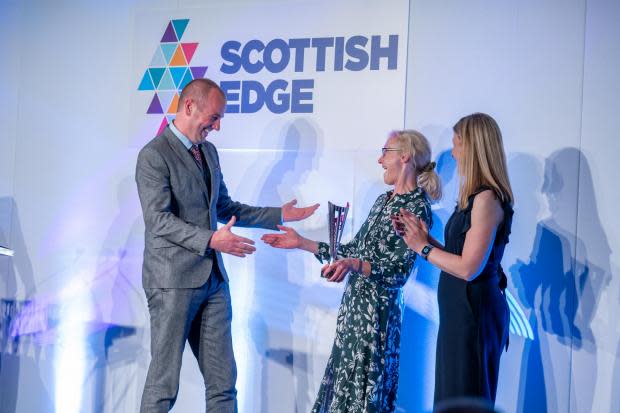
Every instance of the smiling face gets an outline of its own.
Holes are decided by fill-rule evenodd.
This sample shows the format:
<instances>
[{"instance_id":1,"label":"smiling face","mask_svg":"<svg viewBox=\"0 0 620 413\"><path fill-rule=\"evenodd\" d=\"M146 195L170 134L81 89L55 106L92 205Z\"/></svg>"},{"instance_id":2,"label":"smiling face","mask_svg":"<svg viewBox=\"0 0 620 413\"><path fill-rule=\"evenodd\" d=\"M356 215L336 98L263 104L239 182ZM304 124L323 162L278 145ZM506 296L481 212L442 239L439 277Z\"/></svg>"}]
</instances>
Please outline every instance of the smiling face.
<instances>
[{"instance_id":1,"label":"smiling face","mask_svg":"<svg viewBox=\"0 0 620 413\"><path fill-rule=\"evenodd\" d=\"M389 137L385 143L383 152L377 162L383 167L384 171L383 179L385 184L390 185L395 185L402 172L403 163L402 158L402 152L395 137Z\"/></svg>"},{"instance_id":2,"label":"smiling face","mask_svg":"<svg viewBox=\"0 0 620 413\"><path fill-rule=\"evenodd\" d=\"M226 99L217 91L211 90L207 97L201 100L188 99L185 103L185 110L187 115L188 125L187 137L195 144L203 143L211 130L219 131L221 118L223 118L226 105Z\"/></svg>"}]
</instances>

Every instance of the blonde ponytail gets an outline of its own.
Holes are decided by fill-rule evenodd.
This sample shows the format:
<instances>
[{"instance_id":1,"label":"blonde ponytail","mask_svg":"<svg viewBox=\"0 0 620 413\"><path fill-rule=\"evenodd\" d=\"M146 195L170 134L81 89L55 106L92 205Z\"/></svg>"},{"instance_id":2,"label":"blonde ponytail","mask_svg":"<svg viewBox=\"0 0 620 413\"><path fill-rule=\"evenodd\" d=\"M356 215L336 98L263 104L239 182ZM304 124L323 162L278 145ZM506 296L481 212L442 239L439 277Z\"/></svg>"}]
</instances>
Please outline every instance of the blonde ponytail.
<instances>
[{"instance_id":1,"label":"blonde ponytail","mask_svg":"<svg viewBox=\"0 0 620 413\"><path fill-rule=\"evenodd\" d=\"M395 138L404 153L411 155L412 164L417 173L417 184L428 194L431 199L436 200L440 199L442 194L440 178L435 171L435 162L431 162L431 151L429 143L425 136L418 131L414 130L393 131L390 136Z\"/></svg>"}]
</instances>

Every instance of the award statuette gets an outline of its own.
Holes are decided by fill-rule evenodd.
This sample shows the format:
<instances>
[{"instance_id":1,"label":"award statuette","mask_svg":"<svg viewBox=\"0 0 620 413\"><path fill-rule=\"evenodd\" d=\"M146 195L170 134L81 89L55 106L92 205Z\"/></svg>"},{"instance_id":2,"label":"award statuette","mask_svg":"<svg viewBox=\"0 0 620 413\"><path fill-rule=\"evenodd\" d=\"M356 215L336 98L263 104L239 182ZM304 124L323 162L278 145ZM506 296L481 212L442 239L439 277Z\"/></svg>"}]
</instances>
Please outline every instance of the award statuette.
<instances>
[{"instance_id":1,"label":"award statuette","mask_svg":"<svg viewBox=\"0 0 620 413\"><path fill-rule=\"evenodd\" d=\"M345 223L349 208L349 203L344 206L338 206L328 201L328 219L329 241L330 262L336 261L337 256L337 252L343 232ZM328 278L331 274L322 274L322 277Z\"/></svg>"}]
</instances>

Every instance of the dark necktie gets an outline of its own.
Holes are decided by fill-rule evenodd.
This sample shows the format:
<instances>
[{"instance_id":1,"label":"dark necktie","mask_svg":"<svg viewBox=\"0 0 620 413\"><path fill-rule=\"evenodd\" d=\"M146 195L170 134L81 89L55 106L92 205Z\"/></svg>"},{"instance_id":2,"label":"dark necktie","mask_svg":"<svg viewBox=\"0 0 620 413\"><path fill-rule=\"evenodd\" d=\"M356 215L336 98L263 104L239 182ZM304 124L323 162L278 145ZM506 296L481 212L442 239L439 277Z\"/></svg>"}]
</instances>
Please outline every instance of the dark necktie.
<instances>
[{"instance_id":1,"label":"dark necktie","mask_svg":"<svg viewBox=\"0 0 620 413\"><path fill-rule=\"evenodd\" d=\"M203 177L209 193L210 195L211 189L211 177L209 169L203 157L200 149L198 145L191 145L190 151L192 155L200 169L203 173Z\"/></svg>"},{"instance_id":2,"label":"dark necktie","mask_svg":"<svg viewBox=\"0 0 620 413\"><path fill-rule=\"evenodd\" d=\"M190 149L190 151L197 163L200 168L202 169L203 164L202 163L202 157L201 152L198 146L199 145L192 145Z\"/></svg>"}]
</instances>

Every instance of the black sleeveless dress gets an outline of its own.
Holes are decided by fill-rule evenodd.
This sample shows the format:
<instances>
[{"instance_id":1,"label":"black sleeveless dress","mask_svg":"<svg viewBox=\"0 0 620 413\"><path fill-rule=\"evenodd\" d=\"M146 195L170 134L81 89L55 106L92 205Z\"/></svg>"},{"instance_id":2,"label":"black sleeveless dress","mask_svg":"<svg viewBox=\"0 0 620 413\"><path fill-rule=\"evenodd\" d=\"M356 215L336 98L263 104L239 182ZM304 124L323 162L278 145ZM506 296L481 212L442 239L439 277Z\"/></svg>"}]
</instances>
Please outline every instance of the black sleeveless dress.
<instances>
[{"instance_id":1,"label":"black sleeveless dress","mask_svg":"<svg viewBox=\"0 0 620 413\"><path fill-rule=\"evenodd\" d=\"M500 357L501 353L508 343L509 311L504 292L506 285L506 279L500 264L501 260L510 232L513 210L507 202L502 205L504 212L504 218L497 229L493 247L485 267L478 277L468 282L442 271L438 287L438 300L440 321L437 340L435 390L435 403L457 397L472 397L483 398L494 403L496 394ZM477 194L489 188L482 187L469 197L467 208L460 210L456 207L445 228L445 250L451 253L461 255L464 246L465 236L471 225L471 211L474 199Z\"/></svg>"}]
</instances>

